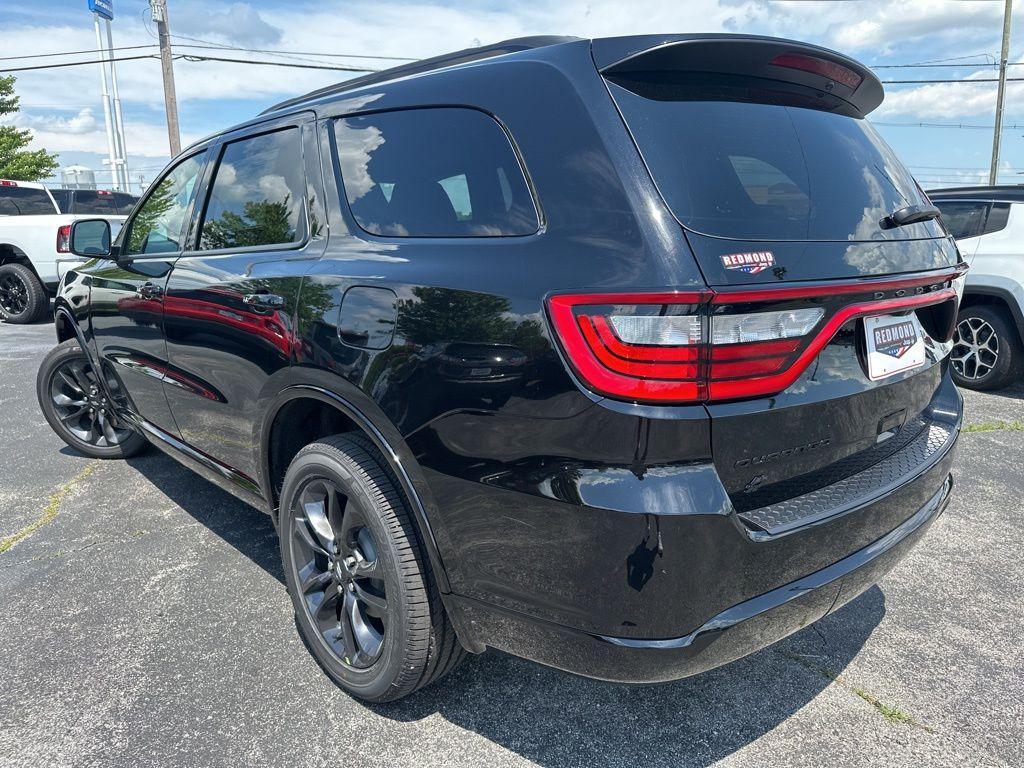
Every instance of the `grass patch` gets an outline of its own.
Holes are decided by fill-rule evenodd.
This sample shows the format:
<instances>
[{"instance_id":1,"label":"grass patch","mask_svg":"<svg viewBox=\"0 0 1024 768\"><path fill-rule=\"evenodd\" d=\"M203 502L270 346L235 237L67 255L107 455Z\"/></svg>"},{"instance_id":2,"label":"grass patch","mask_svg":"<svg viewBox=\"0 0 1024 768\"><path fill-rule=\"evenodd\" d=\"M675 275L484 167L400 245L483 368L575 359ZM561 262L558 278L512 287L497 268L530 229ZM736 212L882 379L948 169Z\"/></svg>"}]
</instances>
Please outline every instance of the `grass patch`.
<instances>
[{"instance_id":1,"label":"grass patch","mask_svg":"<svg viewBox=\"0 0 1024 768\"><path fill-rule=\"evenodd\" d=\"M1013 421L1009 422L1001 421L993 421L989 422L982 422L965 425L962 429L963 432L971 433L976 432L1011 431L1024 431L1024 422L1020 421Z\"/></svg>"},{"instance_id":2,"label":"grass patch","mask_svg":"<svg viewBox=\"0 0 1024 768\"><path fill-rule=\"evenodd\" d=\"M887 722L920 728L931 734L935 733L933 728L916 720L913 716L898 707L884 703L868 691L850 684L840 675L828 668L813 662L797 654L784 651L780 651L781 655L822 676L844 687L862 699L876 709L884 718Z\"/></svg>"},{"instance_id":3,"label":"grass patch","mask_svg":"<svg viewBox=\"0 0 1024 768\"><path fill-rule=\"evenodd\" d=\"M87 465L74 477L55 491L50 497L39 518L13 534L0 539L0 555L17 544L30 536L49 523L57 516L61 503L71 490L92 473L99 465L99 460L95 460Z\"/></svg>"}]
</instances>

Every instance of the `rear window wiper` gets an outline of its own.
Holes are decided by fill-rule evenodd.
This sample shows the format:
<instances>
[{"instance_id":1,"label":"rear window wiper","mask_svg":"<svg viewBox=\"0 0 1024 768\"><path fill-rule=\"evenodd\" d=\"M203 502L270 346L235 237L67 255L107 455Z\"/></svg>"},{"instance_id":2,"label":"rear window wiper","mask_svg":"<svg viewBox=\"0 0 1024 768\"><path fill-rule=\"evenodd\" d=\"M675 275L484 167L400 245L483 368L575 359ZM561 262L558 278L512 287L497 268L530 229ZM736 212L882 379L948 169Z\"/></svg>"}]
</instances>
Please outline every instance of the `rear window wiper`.
<instances>
[{"instance_id":1,"label":"rear window wiper","mask_svg":"<svg viewBox=\"0 0 1024 768\"><path fill-rule=\"evenodd\" d=\"M938 218L941 212L936 206L928 204L914 204L897 209L879 221L881 229L890 229L931 220Z\"/></svg>"}]
</instances>

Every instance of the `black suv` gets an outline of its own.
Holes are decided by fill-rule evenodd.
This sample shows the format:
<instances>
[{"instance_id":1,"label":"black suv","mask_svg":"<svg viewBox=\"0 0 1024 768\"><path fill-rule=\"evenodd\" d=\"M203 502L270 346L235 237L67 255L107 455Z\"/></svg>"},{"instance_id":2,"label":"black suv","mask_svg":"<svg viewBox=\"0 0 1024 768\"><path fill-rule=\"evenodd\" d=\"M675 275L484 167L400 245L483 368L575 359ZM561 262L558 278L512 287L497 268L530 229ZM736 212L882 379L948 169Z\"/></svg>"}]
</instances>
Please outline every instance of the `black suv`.
<instances>
[{"instance_id":1,"label":"black suv","mask_svg":"<svg viewBox=\"0 0 1024 768\"><path fill-rule=\"evenodd\" d=\"M466 653L493 647L576 673L614 681L646 682L679 679L737 658L811 623L864 591L908 550L946 506L962 409L947 364L963 269L957 250L909 173L864 118L884 97L879 81L864 66L832 51L792 41L733 35L674 35L606 39L530 38L464 51L350 81L291 100L183 152L156 181L112 244L105 221L77 221L72 249L97 258L64 279L55 308L59 344L39 370L38 397L49 422L67 443L90 456L123 458L151 444L273 516L299 627L319 663L342 687L366 700L394 700L444 675Z\"/></svg>"}]
</instances>

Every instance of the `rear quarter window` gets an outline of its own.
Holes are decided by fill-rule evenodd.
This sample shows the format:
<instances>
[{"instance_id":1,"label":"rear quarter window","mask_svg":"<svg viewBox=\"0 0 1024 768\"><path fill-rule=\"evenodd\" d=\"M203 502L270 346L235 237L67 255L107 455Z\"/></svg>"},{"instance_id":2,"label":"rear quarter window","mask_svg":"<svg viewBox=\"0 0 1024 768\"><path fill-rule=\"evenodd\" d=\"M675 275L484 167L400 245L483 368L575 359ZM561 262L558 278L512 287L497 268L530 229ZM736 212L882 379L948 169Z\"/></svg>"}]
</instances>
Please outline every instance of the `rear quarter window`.
<instances>
[{"instance_id":1,"label":"rear quarter window","mask_svg":"<svg viewBox=\"0 0 1024 768\"><path fill-rule=\"evenodd\" d=\"M493 118L478 110L462 108L432 108L384 112L335 120L334 124L339 167L346 197L355 220L362 229L374 235L398 237L486 237L530 235L539 229L538 215L520 163L505 132Z\"/></svg>"}]
</instances>

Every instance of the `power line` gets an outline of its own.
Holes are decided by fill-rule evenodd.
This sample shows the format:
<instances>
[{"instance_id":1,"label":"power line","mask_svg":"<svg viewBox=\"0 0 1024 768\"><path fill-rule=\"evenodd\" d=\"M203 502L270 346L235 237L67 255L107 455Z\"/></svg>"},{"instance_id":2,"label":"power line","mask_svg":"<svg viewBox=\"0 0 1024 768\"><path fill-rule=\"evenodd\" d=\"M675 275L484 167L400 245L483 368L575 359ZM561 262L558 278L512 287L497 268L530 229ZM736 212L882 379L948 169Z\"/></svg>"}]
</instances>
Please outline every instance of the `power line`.
<instances>
[{"instance_id":1,"label":"power line","mask_svg":"<svg viewBox=\"0 0 1024 768\"><path fill-rule=\"evenodd\" d=\"M267 61L261 61L188 54L180 54L174 57L188 61L209 61L258 65L275 66L353 72L375 72L380 70L363 67L353 67L333 65Z\"/></svg>"},{"instance_id":2,"label":"power line","mask_svg":"<svg viewBox=\"0 0 1024 768\"><path fill-rule=\"evenodd\" d=\"M189 54L179 54L174 58L192 61L210 61L245 64L288 67L312 69L355 72L373 72L378 70L364 67L351 67L338 65L316 64L249 60ZM79 66L101 64L102 60L90 60L88 61L66 62L59 63L8 68L0 68L0 72L15 72L41 70ZM159 58L154 54L109 58L105 61L119 62L146 59L155 60Z\"/></svg>"},{"instance_id":3,"label":"power line","mask_svg":"<svg viewBox=\"0 0 1024 768\"><path fill-rule=\"evenodd\" d=\"M330 58L346 58L403 61L417 61L413 58L378 55L349 54L306 51L280 51L272 49L257 49L225 45L205 44L180 44L176 47L215 50L234 50L255 53L286 55L318 56ZM90 54L98 53L95 48L82 50L54 52L8 56L0 56L0 61L31 59ZM143 45L117 46L110 50L123 51L156 48L158 44L141 44ZM182 37L177 35L170 35L174 38Z\"/></svg>"}]
</instances>

